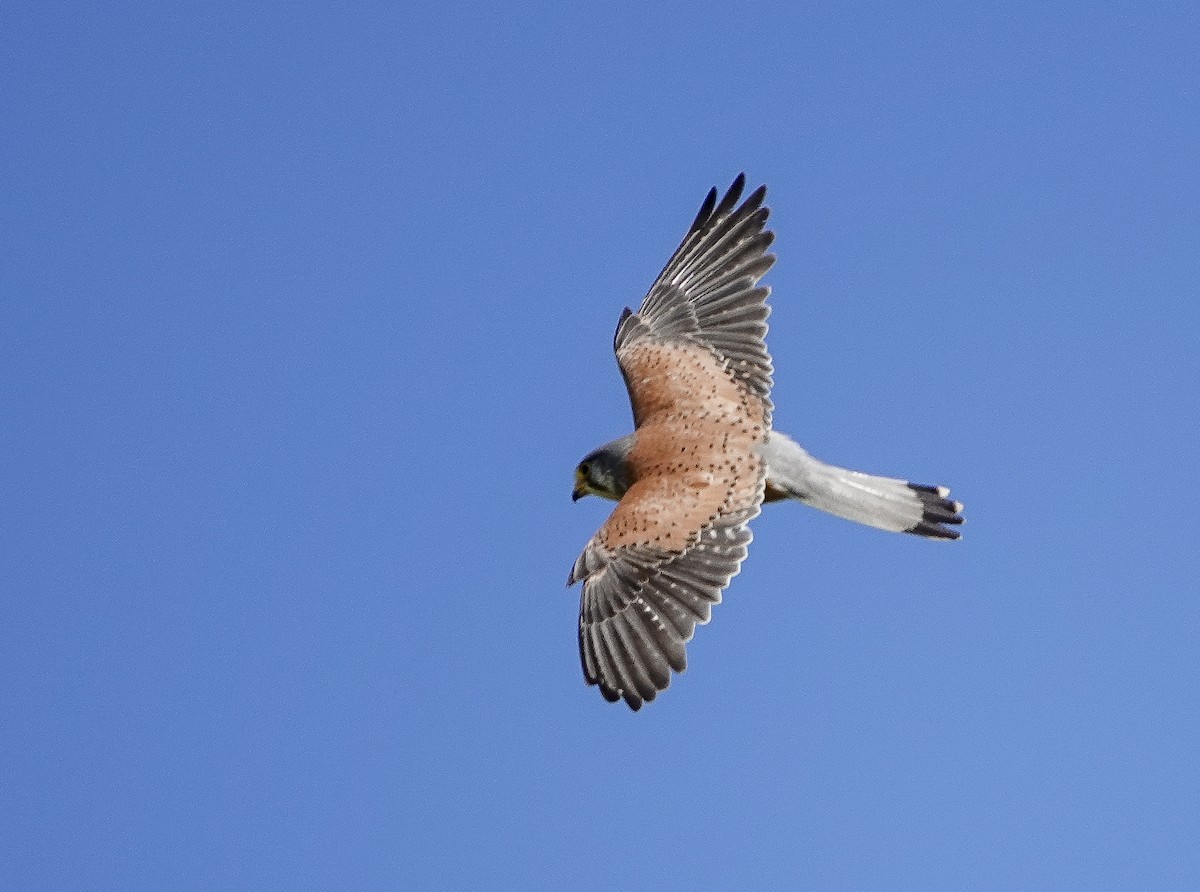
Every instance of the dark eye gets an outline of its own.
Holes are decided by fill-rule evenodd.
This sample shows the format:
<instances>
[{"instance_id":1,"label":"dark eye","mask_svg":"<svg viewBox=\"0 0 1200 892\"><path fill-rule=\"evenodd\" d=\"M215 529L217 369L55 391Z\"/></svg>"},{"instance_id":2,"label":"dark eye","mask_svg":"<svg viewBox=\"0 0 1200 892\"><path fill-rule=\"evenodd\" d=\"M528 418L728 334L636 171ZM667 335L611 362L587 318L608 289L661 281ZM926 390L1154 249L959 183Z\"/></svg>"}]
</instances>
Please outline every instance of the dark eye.
<instances>
[{"instance_id":1,"label":"dark eye","mask_svg":"<svg viewBox=\"0 0 1200 892\"><path fill-rule=\"evenodd\" d=\"M590 466L586 463L582 463L579 467L579 472L582 476L586 477L590 477Z\"/></svg>"}]
</instances>

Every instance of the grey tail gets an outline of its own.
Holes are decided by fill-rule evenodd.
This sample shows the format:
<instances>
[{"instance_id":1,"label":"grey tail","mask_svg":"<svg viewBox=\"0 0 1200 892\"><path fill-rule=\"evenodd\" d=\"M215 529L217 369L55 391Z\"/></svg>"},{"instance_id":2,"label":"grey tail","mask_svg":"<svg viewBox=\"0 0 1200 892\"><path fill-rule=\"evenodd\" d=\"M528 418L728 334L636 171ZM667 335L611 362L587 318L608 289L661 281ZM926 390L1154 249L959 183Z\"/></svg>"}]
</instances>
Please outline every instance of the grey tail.
<instances>
[{"instance_id":1,"label":"grey tail","mask_svg":"<svg viewBox=\"0 0 1200 892\"><path fill-rule=\"evenodd\" d=\"M785 435L773 431L763 451L768 467L767 493L777 498L793 498L819 509L856 522L890 531L905 532L930 538L951 540L960 538L961 534L955 527L964 523L962 502L949 500L949 488L911 483L905 480L872 475L831 465L816 459Z\"/></svg>"}]
</instances>

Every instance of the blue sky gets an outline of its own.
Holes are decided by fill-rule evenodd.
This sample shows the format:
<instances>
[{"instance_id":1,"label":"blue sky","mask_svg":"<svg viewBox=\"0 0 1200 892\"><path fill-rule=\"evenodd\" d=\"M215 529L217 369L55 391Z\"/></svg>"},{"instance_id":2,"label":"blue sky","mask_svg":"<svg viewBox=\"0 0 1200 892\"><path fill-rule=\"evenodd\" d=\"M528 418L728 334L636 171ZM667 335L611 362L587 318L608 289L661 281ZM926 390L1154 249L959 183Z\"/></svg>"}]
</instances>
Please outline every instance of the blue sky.
<instances>
[{"instance_id":1,"label":"blue sky","mask_svg":"<svg viewBox=\"0 0 1200 892\"><path fill-rule=\"evenodd\" d=\"M1200 20L1193 4L451 4L15 4L0 14L0 240L0 540L4 556L0 634L0 886L7 889L1186 889L1200 885L1200 611L1195 509L1200 259ZM669 691L637 715L583 687L576 650L577 591L562 588L567 570L610 506L569 500L574 463L631 422L609 341L621 307L638 302L710 188L741 172L768 185L779 261L772 273L776 424L831 462L953 487L970 517L963 541L948 545L861 528L796 505L771 506L756 522L751 556Z\"/></svg>"}]
</instances>

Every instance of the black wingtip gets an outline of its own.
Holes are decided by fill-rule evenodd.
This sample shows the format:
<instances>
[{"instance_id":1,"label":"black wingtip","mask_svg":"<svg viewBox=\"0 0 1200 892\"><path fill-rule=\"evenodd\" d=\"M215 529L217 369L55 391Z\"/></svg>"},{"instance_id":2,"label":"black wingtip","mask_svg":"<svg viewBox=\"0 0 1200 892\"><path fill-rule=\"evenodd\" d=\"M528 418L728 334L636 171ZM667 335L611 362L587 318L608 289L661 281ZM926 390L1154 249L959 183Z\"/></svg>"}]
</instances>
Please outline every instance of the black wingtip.
<instances>
[{"instance_id":1,"label":"black wingtip","mask_svg":"<svg viewBox=\"0 0 1200 892\"><path fill-rule=\"evenodd\" d=\"M717 197L717 190L714 186L710 190L702 204L689 230L689 234L698 230L708 221L716 205Z\"/></svg>"},{"instance_id":2,"label":"black wingtip","mask_svg":"<svg viewBox=\"0 0 1200 892\"><path fill-rule=\"evenodd\" d=\"M712 221L723 219L731 214L741 198L746 184L745 172L740 172L735 178L718 203L718 191L714 186L708 193L689 230L689 235L703 229ZM761 184L744 202L745 213L751 212L762 204L765 198L766 186Z\"/></svg>"},{"instance_id":3,"label":"black wingtip","mask_svg":"<svg viewBox=\"0 0 1200 892\"><path fill-rule=\"evenodd\" d=\"M725 194L720 203L715 210L713 216L717 218L722 218L729 215L729 214L737 204L745 188L745 177L744 173L740 173L734 180Z\"/></svg>"}]
</instances>

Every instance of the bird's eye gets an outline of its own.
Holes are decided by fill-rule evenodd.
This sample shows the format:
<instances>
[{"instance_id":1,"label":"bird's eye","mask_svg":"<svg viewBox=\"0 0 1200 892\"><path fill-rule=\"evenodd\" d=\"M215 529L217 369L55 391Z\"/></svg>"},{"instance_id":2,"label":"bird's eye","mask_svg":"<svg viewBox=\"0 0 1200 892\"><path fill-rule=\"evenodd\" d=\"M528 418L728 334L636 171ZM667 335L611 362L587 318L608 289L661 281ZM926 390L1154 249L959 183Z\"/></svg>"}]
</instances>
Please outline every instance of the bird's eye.
<instances>
[{"instance_id":1,"label":"bird's eye","mask_svg":"<svg viewBox=\"0 0 1200 892\"><path fill-rule=\"evenodd\" d=\"M590 476L590 469L588 463L584 463L579 466L578 470L581 475L586 478Z\"/></svg>"}]
</instances>

